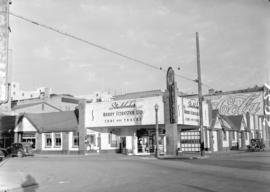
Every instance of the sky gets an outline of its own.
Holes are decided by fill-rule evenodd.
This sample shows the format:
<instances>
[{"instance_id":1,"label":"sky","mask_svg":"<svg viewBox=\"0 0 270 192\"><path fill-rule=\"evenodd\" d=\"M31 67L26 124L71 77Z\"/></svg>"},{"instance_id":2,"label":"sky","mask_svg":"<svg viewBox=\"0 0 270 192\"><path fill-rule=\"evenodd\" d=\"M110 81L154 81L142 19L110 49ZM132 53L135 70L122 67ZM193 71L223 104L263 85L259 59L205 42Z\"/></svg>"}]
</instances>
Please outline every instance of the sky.
<instances>
[{"instance_id":1,"label":"sky","mask_svg":"<svg viewBox=\"0 0 270 192\"><path fill-rule=\"evenodd\" d=\"M209 88L226 91L246 88L264 84L270 74L270 2L265 0L147 0L48 0L12 0L10 12L52 27L81 38L166 70L171 65L177 74L193 79L197 79L196 58L196 42L195 33L199 32L202 81L207 86L203 86L203 92L207 92ZM98 91L108 91L113 94L160 89L164 90L166 86L166 72L148 67L70 38L33 24L19 19L10 15L10 25L9 48L11 52L11 80L20 83L21 89L26 90L34 90L39 87L51 87L55 93L65 93L75 95L86 95ZM188 93L197 93L197 83L177 77L176 82L180 91Z\"/></svg>"}]
</instances>

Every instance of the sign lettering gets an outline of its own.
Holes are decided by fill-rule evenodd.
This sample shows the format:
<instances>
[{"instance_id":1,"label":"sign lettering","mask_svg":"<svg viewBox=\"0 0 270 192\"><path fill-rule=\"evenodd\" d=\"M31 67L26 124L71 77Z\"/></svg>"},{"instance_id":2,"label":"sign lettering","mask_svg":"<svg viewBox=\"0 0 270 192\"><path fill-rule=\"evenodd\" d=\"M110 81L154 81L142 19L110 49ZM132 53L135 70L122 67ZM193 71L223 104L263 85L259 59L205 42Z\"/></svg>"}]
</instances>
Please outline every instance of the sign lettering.
<instances>
[{"instance_id":1,"label":"sign lettering","mask_svg":"<svg viewBox=\"0 0 270 192\"><path fill-rule=\"evenodd\" d=\"M116 109L131 108L136 108L136 100L132 100L130 101L117 102L113 102L111 108L109 109L113 110L111 109Z\"/></svg>"},{"instance_id":2,"label":"sign lettering","mask_svg":"<svg viewBox=\"0 0 270 192\"><path fill-rule=\"evenodd\" d=\"M263 124L264 126L268 125L269 128L270 126L270 87L269 85L265 83L264 92L264 117Z\"/></svg>"},{"instance_id":3,"label":"sign lettering","mask_svg":"<svg viewBox=\"0 0 270 192\"><path fill-rule=\"evenodd\" d=\"M262 92L257 92L253 93L246 93L230 94L226 95L210 96L206 99L210 99L213 107L213 109L218 109L220 114L225 115L238 115L245 114L248 112L252 114L257 114L261 115L263 114L263 110Z\"/></svg>"}]
</instances>

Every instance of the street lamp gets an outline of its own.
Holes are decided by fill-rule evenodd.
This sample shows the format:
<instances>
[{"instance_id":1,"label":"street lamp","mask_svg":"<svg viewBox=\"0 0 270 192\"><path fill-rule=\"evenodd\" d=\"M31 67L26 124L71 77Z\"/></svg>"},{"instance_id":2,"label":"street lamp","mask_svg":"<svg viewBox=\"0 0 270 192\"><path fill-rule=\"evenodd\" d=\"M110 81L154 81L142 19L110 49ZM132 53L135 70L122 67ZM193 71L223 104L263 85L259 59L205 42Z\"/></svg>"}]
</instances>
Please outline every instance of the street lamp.
<instances>
[{"instance_id":1,"label":"street lamp","mask_svg":"<svg viewBox=\"0 0 270 192\"><path fill-rule=\"evenodd\" d=\"M159 143L158 138L159 140L158 129L158 108L159 108L158 104L155 104L154 109L155 107L155 113L156 127L156 158L159 158Z\"/></svg>"}]
</instances>

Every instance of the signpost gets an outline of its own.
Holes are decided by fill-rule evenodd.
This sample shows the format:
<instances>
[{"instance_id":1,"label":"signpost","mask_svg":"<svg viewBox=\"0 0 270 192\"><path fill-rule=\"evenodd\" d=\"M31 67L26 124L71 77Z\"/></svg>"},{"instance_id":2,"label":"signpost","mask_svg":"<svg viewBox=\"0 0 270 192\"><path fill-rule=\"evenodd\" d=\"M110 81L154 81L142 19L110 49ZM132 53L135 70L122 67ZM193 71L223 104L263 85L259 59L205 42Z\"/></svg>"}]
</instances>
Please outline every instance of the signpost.
<instances>
[{"instance_id":1,"label":"signpost","mask_svg":"<svg viewBox=\"0 0 270 192\"><path fill-rule=\"evenodd\" d=\"M158 126L158 108L159 108L158 104L155 104L155 112L156 126L156 158L159 158L159 134L158 131L159 133Z\"/></svg>"}]
</instances>

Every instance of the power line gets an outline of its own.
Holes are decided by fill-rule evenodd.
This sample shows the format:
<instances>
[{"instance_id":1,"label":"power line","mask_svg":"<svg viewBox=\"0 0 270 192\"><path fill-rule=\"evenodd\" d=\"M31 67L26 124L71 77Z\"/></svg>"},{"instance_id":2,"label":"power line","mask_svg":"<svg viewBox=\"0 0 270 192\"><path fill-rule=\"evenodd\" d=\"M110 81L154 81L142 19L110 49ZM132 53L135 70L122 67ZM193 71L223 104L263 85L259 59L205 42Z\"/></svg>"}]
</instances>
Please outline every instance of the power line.
<instances>
[{"instance_id":1,"label":"power line","mask_svg":"<svg viewBox=\"0 0 270 192\"><path fill-rule=\"evenodd\" d=\"M153 69L164 71L166 72L166 70L156 66L143 61L129 56L114 50L105 47L89 41L76 36L71 34L52 27L32 20L18 15L11 12L9 12L9 14L15 17L33 24L47 29L53 31L57 33L71 38L87 44L92 46L104 50L102 51L106 51L112 54L114 54L124 58L132 61L143 65L149 67ZM191 78L178 74L174 74L177 76L183 79L197 83L197 82L196 78L195 80ZM205 84L201 84L210 88L212 88L211 87Z\"/></svg>"}]
</instances>

